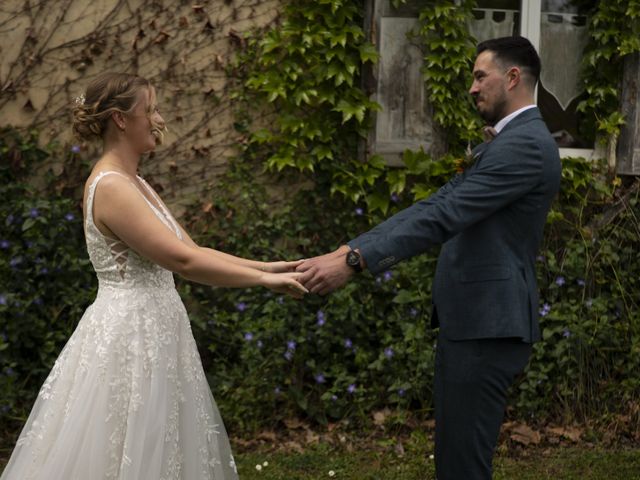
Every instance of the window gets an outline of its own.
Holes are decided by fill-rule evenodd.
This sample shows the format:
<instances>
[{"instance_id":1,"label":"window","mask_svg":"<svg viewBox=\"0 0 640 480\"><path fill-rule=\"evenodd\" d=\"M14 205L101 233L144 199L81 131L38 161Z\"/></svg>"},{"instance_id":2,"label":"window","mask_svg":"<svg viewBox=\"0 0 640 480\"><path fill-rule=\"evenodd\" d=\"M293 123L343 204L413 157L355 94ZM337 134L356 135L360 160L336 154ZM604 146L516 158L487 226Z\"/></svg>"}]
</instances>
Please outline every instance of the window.
<instances>
[{"instance_id":1,"label":"window","mask_svg":"<svg viewBox=\"0 0 640 480\"><path fill-rule=\"evenodd\" d=\"M593 150L594 143L593 132L585 132L580 113L575 109L584 96L579 80L582 53L588 40L586 8L575 6L576 2L569 0L480 0L469 28L478 41L496 37L520 34L528 38L539 53L542 63L542 70L537 92L537 103L546 122L559 147L562 156L579 156L590 158L602 157L602 152ZM579 2L583 5L587 2Z\"/></svg>"}]
</instances>

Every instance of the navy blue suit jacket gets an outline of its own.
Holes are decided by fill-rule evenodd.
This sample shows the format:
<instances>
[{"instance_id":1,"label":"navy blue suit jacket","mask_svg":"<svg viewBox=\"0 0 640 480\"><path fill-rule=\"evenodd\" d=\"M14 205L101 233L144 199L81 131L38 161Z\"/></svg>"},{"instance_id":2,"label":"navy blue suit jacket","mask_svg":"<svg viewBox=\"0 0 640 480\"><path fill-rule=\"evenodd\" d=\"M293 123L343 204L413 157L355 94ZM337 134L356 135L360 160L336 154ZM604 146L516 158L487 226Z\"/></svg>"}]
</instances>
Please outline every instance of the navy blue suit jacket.
<instances>
[{"instance_id":1,"label":"navy blue suit jacket","mask_svg":"<svg viewBox=\"0 0 640 480\"><path fill-rule=\"evenodd\" d=\"M479 145L473 152L475 163L463 173L456 176L429 198L418 202L349 242L349 247L359 249L370 271L376 274L404 259L420 254L437 245L442 244L433 285L432 298L434 306L432 324L440 327L440 334L451 340L489 338L520 337L526 342L534 342L540 339L538 319L538 296L535 269L535 262L548 212L560 185L561 165L558 149L536 107L523 112L510 121L491 142Z\"/></svg>"}]
</instances>

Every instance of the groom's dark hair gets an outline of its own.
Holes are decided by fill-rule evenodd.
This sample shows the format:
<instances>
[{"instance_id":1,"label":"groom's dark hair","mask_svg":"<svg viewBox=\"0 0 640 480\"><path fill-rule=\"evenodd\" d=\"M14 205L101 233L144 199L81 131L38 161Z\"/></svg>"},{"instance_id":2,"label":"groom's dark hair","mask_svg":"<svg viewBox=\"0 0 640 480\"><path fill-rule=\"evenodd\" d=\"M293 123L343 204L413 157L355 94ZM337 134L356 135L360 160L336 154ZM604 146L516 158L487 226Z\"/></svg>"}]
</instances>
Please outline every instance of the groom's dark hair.
<instances>
[{"instance_id":1,"label":"groom's dark hair","mask_svg":"<svg viewBox=\"0 0 640 480\"><path fill-rule=\"evenodd\" d=\"M541 64L538 54L529 40L521 36L510 36L487 40L478 44L476 51L478 55L484 51L488 50L494 54L494 59L506 68L512 65L518 66L527 74L531 77L532 88L536 84L540 76Z\"/></svg>"}]
</instances>

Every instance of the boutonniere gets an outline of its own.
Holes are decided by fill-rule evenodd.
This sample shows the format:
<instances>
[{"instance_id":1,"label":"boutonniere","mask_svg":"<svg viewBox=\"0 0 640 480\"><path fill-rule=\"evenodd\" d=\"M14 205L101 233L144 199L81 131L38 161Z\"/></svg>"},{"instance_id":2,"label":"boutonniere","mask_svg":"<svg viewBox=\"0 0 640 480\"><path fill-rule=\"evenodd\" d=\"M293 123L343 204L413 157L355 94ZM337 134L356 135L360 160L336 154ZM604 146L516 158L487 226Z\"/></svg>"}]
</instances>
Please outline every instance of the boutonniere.
<instances>
[{"instance_id":1,"label":"boutonniere","mask_svg":"<svg viewBox=\"0 0 640 480\"><path fill-rule=\"evenodd\" d=\"M457 173L461 173L473 165L480 157L485 148L480 149L474 154L472 153L471 144L468 142L464 158L455 160L454 162ZM497 134L496 130L490 126L486 126L482 128L482 135L484 139L484 143L490 143L494 139Z\"/></svg>"},{"instance_id":2,"label":"boutonniere","mask_svg":"<svg viewBox=\"0 0 640 480\"><path fill-rule=\"evenodd\" d=\"M461 173L471 167L481 155L482 151L479 151L473 154L470 143L469 142L465 151L464 157L454 160L455 169L457 173Z\"/></svg>"}]
</instances>

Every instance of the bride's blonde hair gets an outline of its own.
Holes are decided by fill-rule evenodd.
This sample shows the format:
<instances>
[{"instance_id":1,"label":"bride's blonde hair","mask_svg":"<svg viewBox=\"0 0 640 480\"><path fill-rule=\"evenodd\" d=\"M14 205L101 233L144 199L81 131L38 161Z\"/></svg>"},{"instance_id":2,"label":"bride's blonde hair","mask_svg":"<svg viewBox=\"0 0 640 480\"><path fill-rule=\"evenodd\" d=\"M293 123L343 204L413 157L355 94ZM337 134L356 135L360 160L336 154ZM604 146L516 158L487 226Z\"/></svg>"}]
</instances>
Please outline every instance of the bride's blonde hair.
<instances>
[{"instance_id":1,"label":"bride's blonde hair","mask_svg":"<svg viewBox=\"0 0 640 480\"><path fill-rule=\"evenodd\" d=\"M152 87L151 83L144 78L136 75L124 73L103 73L94 79L87 88L86 93L77 98L73 110L73 119L72 128L75 135L82 140L101 139L106 131L110 116L115 112L130 113L135 106L138 92L144 88L151 91ZM153 129L158 133L158 143L162 142L164 132L166 128L164 124L158 124L151 119ZM153 112L149 111L150 119Z\"/></svg>"}]
</instances>

